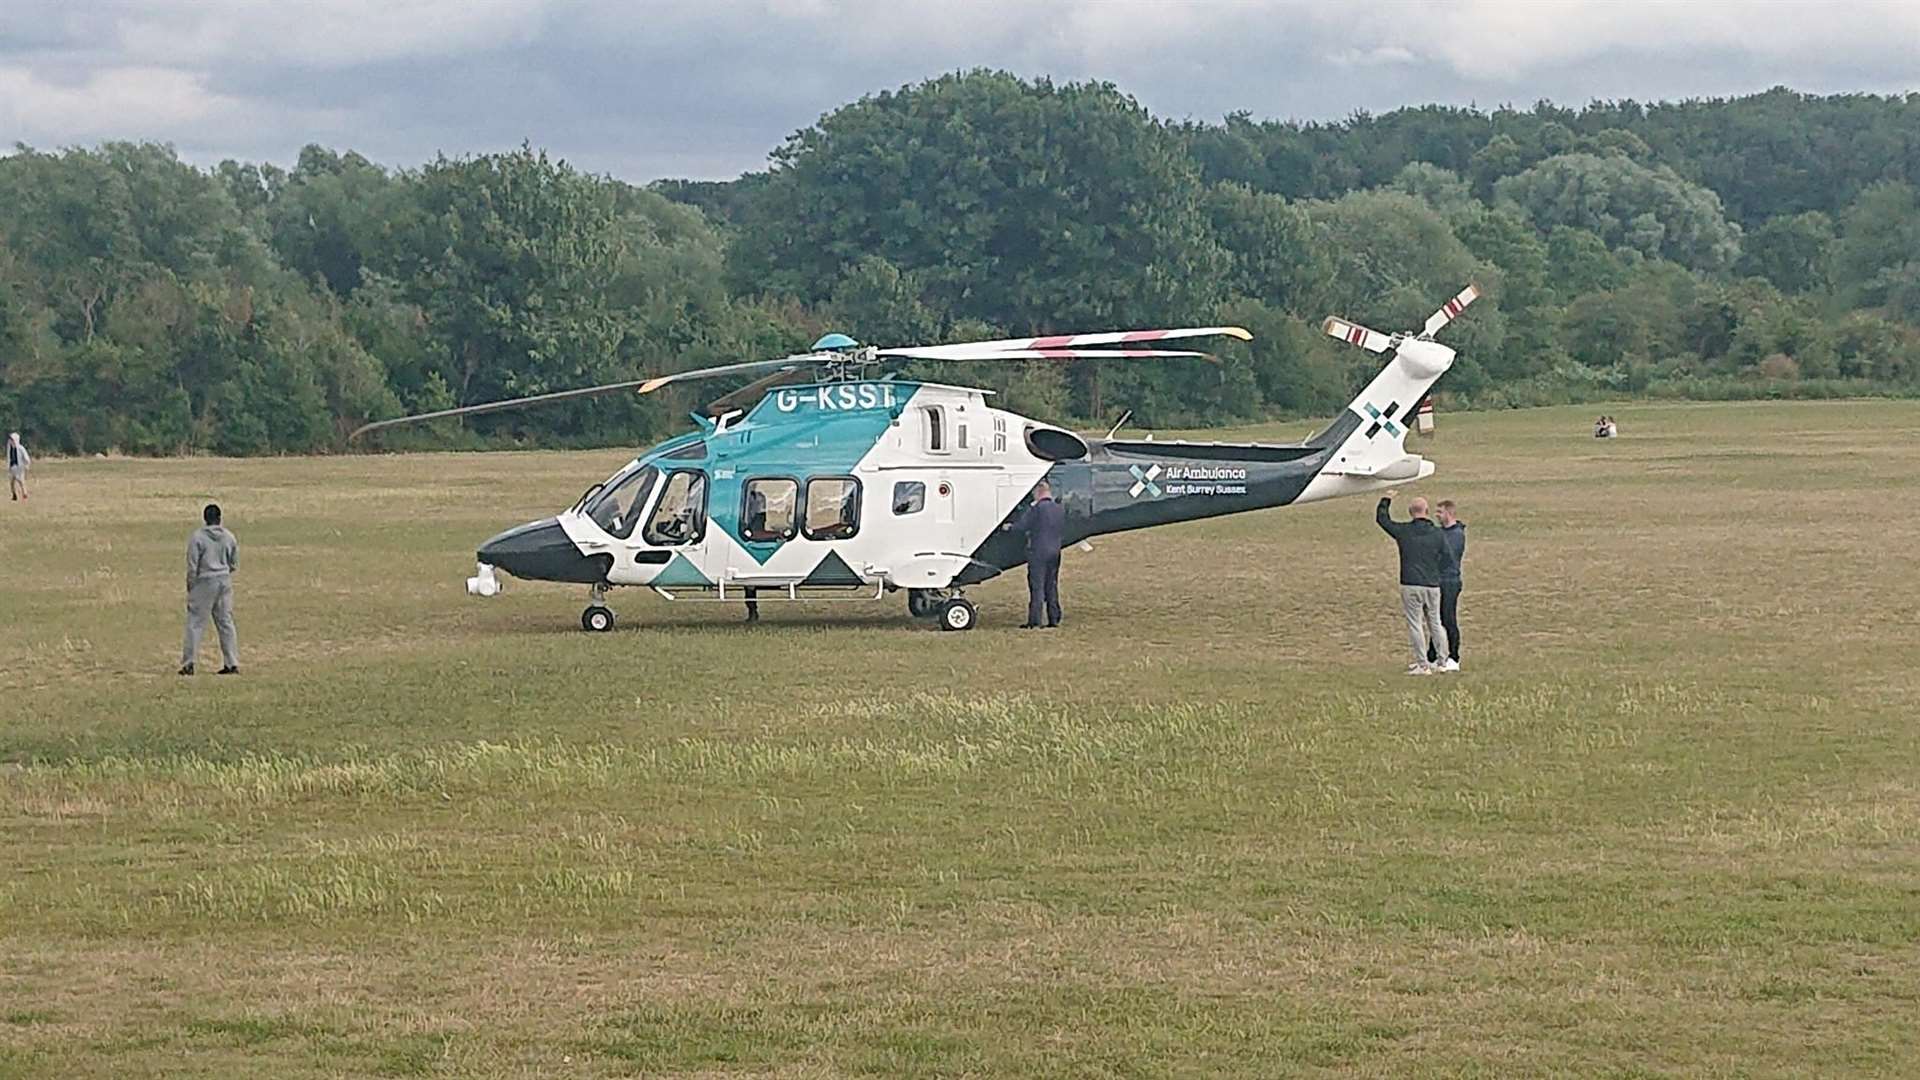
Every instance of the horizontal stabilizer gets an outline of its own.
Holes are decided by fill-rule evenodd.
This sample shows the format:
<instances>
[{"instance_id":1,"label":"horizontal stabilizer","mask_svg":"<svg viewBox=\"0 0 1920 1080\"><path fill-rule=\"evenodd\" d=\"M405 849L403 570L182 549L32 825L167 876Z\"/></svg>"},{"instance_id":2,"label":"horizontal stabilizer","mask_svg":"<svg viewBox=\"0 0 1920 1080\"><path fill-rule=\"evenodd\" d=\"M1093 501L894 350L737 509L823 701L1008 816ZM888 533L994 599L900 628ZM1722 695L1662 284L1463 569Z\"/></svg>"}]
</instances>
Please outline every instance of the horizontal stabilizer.
<instances>
[{"instance_id":1,"label":"horizontal stabilizer","mask_svg":"<svg viewBox=\"0 0 1920 1080\"><path fill-rule=\"evenodd\" d=\"M1420 477L1424 459L1415 455L1409 455L1381 464L1376 464L1362 460L1344 463L1326 470L1329 475L1340 475L1390 481L1412 480Z\"/></svg>"},{"instance_id":2,"label":"horizontal stabilizer","mask_svg":"<svg viewBox=\"0 0 1920 1080\"><path fill-rule=\"evenodd\" d=\"M1393 346L1394 338L1352 322L1329 316L1323 324L1324 333L1375 353L1384 352Z\"/></svg>"}]
</instances>

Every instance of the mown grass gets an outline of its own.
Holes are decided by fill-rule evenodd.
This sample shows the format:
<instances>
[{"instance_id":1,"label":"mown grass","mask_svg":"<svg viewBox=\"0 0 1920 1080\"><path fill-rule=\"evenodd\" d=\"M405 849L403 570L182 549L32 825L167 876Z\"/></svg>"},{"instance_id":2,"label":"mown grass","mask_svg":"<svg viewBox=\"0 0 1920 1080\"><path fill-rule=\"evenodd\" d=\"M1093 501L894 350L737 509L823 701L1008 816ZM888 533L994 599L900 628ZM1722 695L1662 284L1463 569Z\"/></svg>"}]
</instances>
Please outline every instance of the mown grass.
<instances>
[{"instance_id":1,"label":"mown grass","mask_svg":"<svg viewBox=\"0 0 1920 1080\"><path fill-rule=\"evenodd\" d=\"M1920 1060L1920 737L1914 725L1919 474L1912 403L1620 407L1623 440L1597 445L1573 410L1444 417L1429 495L1453 495L1471 522L1463 676L1404 680L1389 545L1358 500L1105 539L1067 564L1068 627L1020 635L1018 583L985 586L980 631L940 635L877 607L776 608L752 631L731 610L618 595L619 633L579 634L574 590L516 583L490 603L460 593L477 539L562 505L622 454L456 455L243 462L48 461L29 504L0 519L0 1075L1323 1075L1900 1075ZM220 498L241 541L242 678L175 679L180 551L201 499Z\"/></svg>"}]
</instances>

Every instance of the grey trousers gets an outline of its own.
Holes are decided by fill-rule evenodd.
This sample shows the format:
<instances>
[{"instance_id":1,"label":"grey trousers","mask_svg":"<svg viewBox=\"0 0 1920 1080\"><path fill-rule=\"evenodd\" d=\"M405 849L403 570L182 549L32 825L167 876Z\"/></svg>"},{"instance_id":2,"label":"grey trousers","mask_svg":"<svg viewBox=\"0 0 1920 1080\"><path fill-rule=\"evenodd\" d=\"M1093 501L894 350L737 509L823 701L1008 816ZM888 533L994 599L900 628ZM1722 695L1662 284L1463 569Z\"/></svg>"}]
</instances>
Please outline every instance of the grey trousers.
<instances>
[{"instance_id":1,"label":"grey trousers","mask_svg":"<svg viewBox=\"0 0 1920 1080\"><path fill-rule=\"evenodd\" d=\"M232 613L232 592L230 575L220 574L195 580L189 585L187 601L187 620L181 665L193 664L210 615L215 626L225 667L238 667L237 639Z\"/></svg>"},{"instance_id":2,"label":"grey trousers","mask_svg":"<svg viewBox=\"0 0 1920 1080\"><path fill-rule=\"evenodd\" d=\"M1438 656L1447 656L1449 649L1448 637L1441 620L1441 590L1435 587L1401 585L1400 589L1403 608L1407 623L1412 664L1427 665L1428 645L1432 644Z\"/></svg>"}]
</instances>

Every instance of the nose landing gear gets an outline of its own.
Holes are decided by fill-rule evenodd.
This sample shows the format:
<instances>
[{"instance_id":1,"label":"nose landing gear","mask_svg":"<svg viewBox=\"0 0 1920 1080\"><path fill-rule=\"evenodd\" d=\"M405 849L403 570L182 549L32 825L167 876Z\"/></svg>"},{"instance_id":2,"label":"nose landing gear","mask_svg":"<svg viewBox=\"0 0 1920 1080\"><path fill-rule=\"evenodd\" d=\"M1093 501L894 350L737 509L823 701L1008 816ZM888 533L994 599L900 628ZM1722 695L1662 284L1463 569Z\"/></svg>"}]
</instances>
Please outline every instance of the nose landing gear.
<instances>
[{"instance_id":1,"label":"nose landing gear","mask_svg":"<svg viewBox=\"0 0 1920 1080\"><path fill-rule=\"evenodd\" d=\"M596 633L611 631L615 624L615 614L605 603L608 588L605 583L597 583L591 586L589 604L581 614L581 625L583 630Z\"/></svg>"}]
</instances>

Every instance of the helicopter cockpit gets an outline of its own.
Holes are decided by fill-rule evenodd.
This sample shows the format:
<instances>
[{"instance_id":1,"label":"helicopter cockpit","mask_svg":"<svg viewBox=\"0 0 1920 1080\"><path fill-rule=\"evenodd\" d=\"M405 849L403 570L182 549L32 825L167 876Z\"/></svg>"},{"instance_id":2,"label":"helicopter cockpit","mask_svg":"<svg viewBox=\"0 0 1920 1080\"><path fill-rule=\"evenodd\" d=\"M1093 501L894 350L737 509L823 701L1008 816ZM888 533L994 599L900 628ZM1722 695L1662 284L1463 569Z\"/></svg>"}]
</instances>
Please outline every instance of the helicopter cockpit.
<instances>
[{"instance_id":1,"label":"helicopter cockpit","mask_svg":"<svg viewBox=\"0 0 1920 1080\"><path fill-rule=\"evenodd\" d=\"M610 535L623 540L631 537L659 475L658 470L650 465L628 468L607 481L598 495L592 498L586 508L586 515Z\"/></svg>"}]
</instances>

